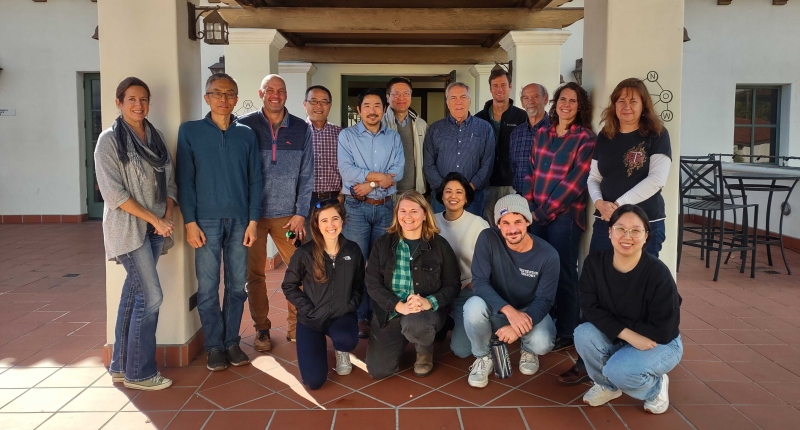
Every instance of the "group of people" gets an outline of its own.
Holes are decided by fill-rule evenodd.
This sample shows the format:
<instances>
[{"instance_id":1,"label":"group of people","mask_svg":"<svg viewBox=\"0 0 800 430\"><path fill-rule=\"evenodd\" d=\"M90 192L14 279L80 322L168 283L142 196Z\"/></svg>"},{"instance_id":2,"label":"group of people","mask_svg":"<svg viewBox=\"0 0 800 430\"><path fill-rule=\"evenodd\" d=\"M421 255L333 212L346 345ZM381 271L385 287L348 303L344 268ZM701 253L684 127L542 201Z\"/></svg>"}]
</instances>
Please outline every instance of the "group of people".
<instances>
[{"instance_id":1,"label":"group of people","mask_svg":"<svg viewBox=\"0 0 800 430\"><path fill-rule=\"evenodd\" d=\"M147 120L150 98L148 86L136 77L121 81L116 94L120 117L99 136L95 154L98 183L105 201L103 226L107 258L121 263L127 271L118 313L110 372L114 381L133 389L160 390L172 384L155 369L155 332L162 295L156 268L159 256L172 246L174 206L180 205L188 244L194 248L199 307L209 371L250 363L238 343L244 300L248 300L255 331L254 348L264 353L272 348L265 276L267 235L272 237L287 268L282 288L288 303L286 338L295 342L302 382L312 390L323 386L329 369L326 336L332 340L337 374L351 373L350 353L362 338L369 338L365 363L371 376L381 379L398 371L401 356L409 342L416 346L415 375L422 378L434 371L433 345L451 330L450 348L457 357L475 357L468 379L469 386L486 387L493 369L490 342L521 343L519 372L531 376L539 370L539 356L574 346L581 358L558 381L570 385L595 381L583 401L597 407L625 393L645 401L645 411L662 414L669 406L667 373L681 360L682 346L679 330L680 300L673 277L657 256L665 238L663 189L671 163L669 135L656 114L643 81L633 78L620 81L603 113L599 135L592 131L588 93L576 83L563 84L551 98L543 85L532 83L522 87L519 109L510 98L512 75L498 67L489 77L492 98L477 115L470 114L470 88L460 81L449 84L445 92L448 116L429 125L411 109L412 81L393 77L385 89L367 89L358 96L359 124L343 129L327 121L333 97L327 87L311 86L304 95L305 121L286 111L286 86L280 75L266 75L258 92L264 107L238 118L232 114L240 91L231 75L213 74L206 83L207 117L181 125L176 160L172 160L161 133ZM596 207L589 255L579 276L579 243L587 224L586 204L589 197ZM219 304L220 265L224 268L224 296Z\"/></svg>"}]
</instances>

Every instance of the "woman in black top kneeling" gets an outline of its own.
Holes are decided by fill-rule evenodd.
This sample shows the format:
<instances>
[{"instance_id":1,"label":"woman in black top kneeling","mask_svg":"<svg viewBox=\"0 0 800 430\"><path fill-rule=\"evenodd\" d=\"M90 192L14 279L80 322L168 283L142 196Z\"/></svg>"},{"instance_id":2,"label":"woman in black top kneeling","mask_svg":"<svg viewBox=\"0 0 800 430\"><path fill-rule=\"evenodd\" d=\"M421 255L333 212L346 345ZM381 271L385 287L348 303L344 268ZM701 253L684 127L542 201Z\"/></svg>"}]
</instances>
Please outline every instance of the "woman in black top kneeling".
<instances>
[{"instance_id":1,"label":"woman in black top kneeling","mask_svg":"<svg viewBox=\"0 0 800 430\"><path fill-rule=\"evenodd\" d=\"M326 380L328 371L326 335L331 338L335 350L337 375L348 375L352 369L349 354L358 344L358 327L355 313L361 302L364 288L365 262L357 243L348 240L341 234L345 215L344 207L336 198L317 202L310 215L310 228L312 240L299 247L291 258L282 286L283 291L288 301L296 307L298 320L296 336L298 364L304 385L313 390L319 389Z\"/></svg>"},{"instance_id":2,"label":"woman in black top kneeling","mask_svg":"<svg viewBox=\"0 0 800 430\"><path fill-rule=\"evenodd\" d=\"M435 335L444 325L451 303L459 294L461 289L460 270L455 254L448 242L439 233L431 207L420 193L412 190L401 194L395 207L392 223L385 234L378 239L371 252L366 275L366 285L374 306L374 312L366 359L367 370L374 378L382 378L398 371L400 357L407 344L411 342L415 344L417 355L413 370L417 377L427 376L433 370L433 344Z\"/></svg>"},{"instance_id":3,"label":"woman in black top kneeling","mask_svg":"<svg viewBox=\"0 0 800 430\"><path fill-rule=\"evenodd\" d=\"M667 375L679 362L684 351L679 331L681 300L673 277L664 263L643 250L651 232L647 216L642 209L634 205L623 205L614 211L609 220L610 227L608 231L614 250L591 253L586 259L579 285L581 309L586 321L575 329L575 347L585 363L589 375L595 384L583 397L584 402L592 406L599 406L621 396L623 392L636 399L645 400L644 410L656 414L664 413L669 407L668 387L669 379Z\"/></svg>"}]
</instances>

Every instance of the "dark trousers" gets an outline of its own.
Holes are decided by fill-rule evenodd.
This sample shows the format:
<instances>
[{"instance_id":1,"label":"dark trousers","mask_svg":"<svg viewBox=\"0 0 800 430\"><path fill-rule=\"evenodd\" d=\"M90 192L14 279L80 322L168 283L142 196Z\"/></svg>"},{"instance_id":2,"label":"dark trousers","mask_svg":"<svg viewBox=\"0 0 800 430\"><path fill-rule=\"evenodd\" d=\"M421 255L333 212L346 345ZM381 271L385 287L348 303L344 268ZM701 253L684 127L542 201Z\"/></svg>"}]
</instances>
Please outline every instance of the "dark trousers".
<instances>
[{"instance_id":1,"label":"dark trousers","mask_svg":"<svg viewBox=\"0 0 800 430\"><path fill-rule=\"evenodd\" d=\"M355 349L358 343L358 327L355 313L349 313L331 321L329 327L324 331L315 330L298 322L296 332L296 346L298 361L298 365L304 385L313 390L319 389L326 381L329 368L328 360L326 336L331 338L334 349L338 351L349 352Z\"/></svg>"},{"instance_id":2,"label":"dark trousers","mask_svg":"<svg viewBox=\"0 0 800 430\"><path fill-rule=\"evenodd\" d=\"M382 328L377 318L373 316L366 359L367 370L372 377L379 379L389 376L399 370L399 361L403 351L409 342L414 343L418 354L432 354L435 335L443 326L446 320L447 314L446 310L439 309L435 312L431 310L407 315L400 315L388 321Z\"/></svg>"},{"instance_id":3,"label":"dark trousers","mask_svg":"<svg viewBox=\"0 0 800 430\"><path fill-rule=\"evenodd\" d=\"M540 225L535 222L530 226L529 231L534 235L546 241L555 248L559 256L560 264L559 280L554 307L554 315L557 337L565 337L572 338L574 330L578 326L580 310L578 299L578 259L579 245L583 230L579 228L571 214L563 214L558 216L550 223L546 225Z\"/></svg>"}]
</instances>

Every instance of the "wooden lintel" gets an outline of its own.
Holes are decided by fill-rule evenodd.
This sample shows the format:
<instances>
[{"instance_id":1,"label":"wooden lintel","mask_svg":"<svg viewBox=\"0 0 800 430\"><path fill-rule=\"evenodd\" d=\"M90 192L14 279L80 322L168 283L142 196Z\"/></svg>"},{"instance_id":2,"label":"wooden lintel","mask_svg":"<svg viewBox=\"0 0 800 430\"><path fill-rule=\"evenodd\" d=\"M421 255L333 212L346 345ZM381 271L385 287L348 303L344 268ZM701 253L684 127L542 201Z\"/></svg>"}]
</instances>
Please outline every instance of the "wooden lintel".
<instances>
[{"instance_id":1,"label":"wooden lintel","mask_svg":"<svg viewBox=\"0 0 800 430\"><path fill-rule=\"evenodd\" d=\"M493 34L486 38L486 40L480 45L484 48L498 48L500 40L508 33L506 31L501 33L497 33Z\"/></svg>"},{"instance_id":2,"label":"wooden lintel","mask_svg":"<svg viewBox=\"0 0 800 430\"><path fill-rule=\"evenodd\" d=\"M539 28L561 29L583 18L583 8L549 8L539 11L530 11L511 8L459 8L447 9L425 8L321 8L279 7L267 8L223 9L219 11L231 28L270 28L290 32L323 33L392 32L441 32L486 31L495 32Z\"/></svg>"},{"instance_id":3,"label":"wooden lintel","mask_svg":"<svg viewBox=\"0 0 800 430\"><path fill-rule=\"evenodd\" d=\"M301 47L305 45L305 43L302 38L293 33L289 33L282 31L278 32L287 40L287 46L292 47Z\"/></svg>"},{"instance_id":4,"label":"wooden lintel","mask_svg":"<svg viewBox=\"0 0 800 430\"><path fill-rule=\"evenodd\" d=\"M507 52L501 49L493 49L469 47L329 47L307 46L300 48L285 47L279 51L279 61L299 61L317 63L370 64L471 64L501 62L508 62Z\"/></svg>"},{"instance_id":5,"label":"wooden lintel","mask_svg":"<svg viewBox=\"0 0 800 430\"><path fill-rule=\"evenodd\" d=\"M773 5L786 5L788 2L788 0L773 0Z\"/></svg>"},{"instance_id":6,"label":"wooden lintel","mask_svg":"<svg viewBox=\"0 0 800 430\"><path fill-rule=\"evenodd\" d=\"M732 2L732 0L717 0L717 4L720 5L730 5Z\"/></svg>"}]
</instances>

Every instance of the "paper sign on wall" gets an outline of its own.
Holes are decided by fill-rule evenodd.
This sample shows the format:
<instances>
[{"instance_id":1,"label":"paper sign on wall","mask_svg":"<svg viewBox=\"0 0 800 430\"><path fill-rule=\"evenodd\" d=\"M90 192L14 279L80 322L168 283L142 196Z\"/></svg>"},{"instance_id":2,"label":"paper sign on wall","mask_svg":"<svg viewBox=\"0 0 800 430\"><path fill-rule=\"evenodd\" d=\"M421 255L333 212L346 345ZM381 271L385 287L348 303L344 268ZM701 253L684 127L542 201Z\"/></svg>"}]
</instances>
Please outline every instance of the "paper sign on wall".
<instances>
[{"instance_id":1,"label":"paper sign on wall","mask_svg":"<svg viewBox=\"0 0 800 430\"><path fill-rule=\"evenodd\" d=\"M16 116L16 110L14 109L4 109L0 108L0 116Z\"/></svg>"}]
</instances>

